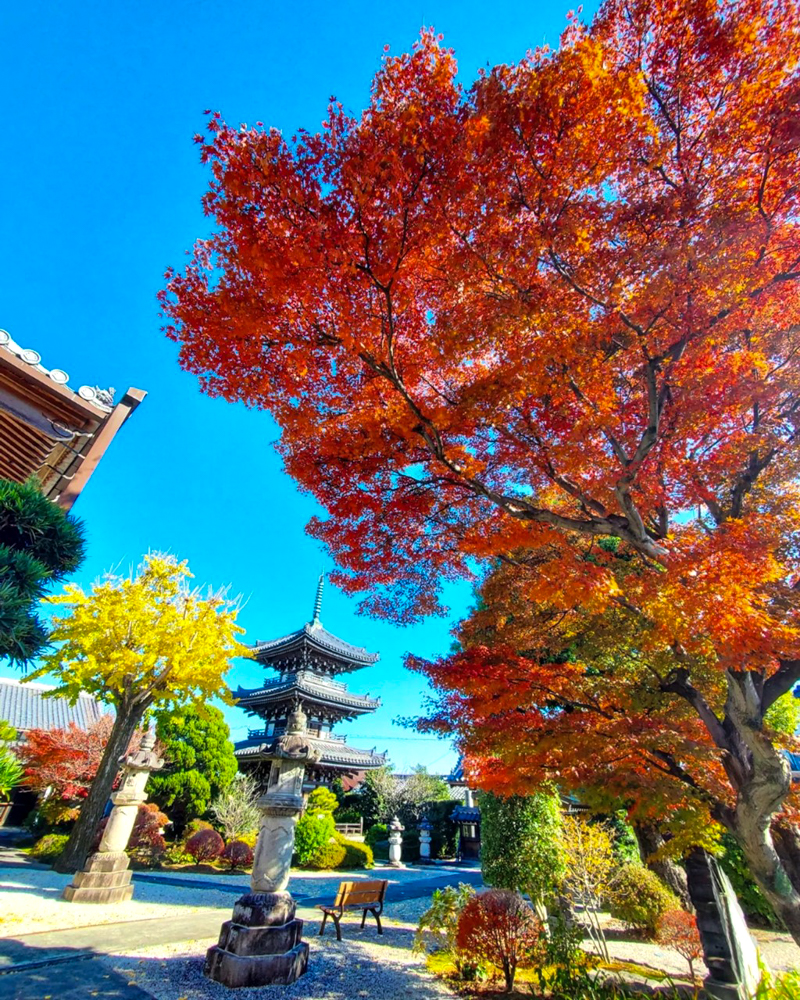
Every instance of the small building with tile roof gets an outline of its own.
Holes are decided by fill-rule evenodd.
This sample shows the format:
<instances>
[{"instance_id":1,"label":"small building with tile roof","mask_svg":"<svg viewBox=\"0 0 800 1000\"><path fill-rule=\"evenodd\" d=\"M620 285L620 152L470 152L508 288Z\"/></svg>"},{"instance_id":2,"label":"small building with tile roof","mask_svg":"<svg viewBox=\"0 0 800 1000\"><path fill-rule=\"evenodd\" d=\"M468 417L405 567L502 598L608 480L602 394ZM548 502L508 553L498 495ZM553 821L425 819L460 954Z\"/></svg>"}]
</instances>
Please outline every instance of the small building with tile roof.
<instances>
[{"instance_id":1,"label":"small building with tile roof","mask_svg":"<svg viewBox=\"0 0 800 1000\"><path fill-rule=\"evenodd\" d=\"M23 739L26 732L32 729L62 729L73 723L82 729L88 729L110 710L88 693L81 693L73 706L65 697L46 697L47 692L54 691L54 686L36 683L23 683L17 678L0 678L0 720L7 722L17 730L18 739Z\"/></svg>"},{"instance_id":2,"label":"small building with tile roof","mask_svg":"<svg viewBox=\"0 0 800 1000\"><path fill-rule=\"evenodd\" d=\"M243 769L259 771L261 764L268 761L275 741L285 733L289 713L297 706L307 715L309 741L320 753L320 760L306 769L309 783L324 783L379 767L386 763L386 755L350 746L344 737L332 733L336 724L376 710L381 700L353 693L337 677L377 662L378 655L344 641L324 628L320 620L323 577L320 576L312 620L295 631L276 639L257 643L252 647L256 661L277 674L255 689L239 688L233 692L239 707L262 721L262 725L249 731L248 738L236 745L235 753Z\"/></svg>"},{"instance_id":3,"label":"small building with tile roof","mask_svg":"<svg viewBox=\"0 0 800 1000\"><path fill-rule=\"evenodd\" d=\"M114 399L114 390L85 385L73 390L69 385L69 376L61 369L44 367L40 353L17 344L6 330L0 330L0 478L22 483L34 476L47 497L67 511L71 508L117 432L147 394L141 390L130 387L117 403Z\"/></svg>"}]
</instances>

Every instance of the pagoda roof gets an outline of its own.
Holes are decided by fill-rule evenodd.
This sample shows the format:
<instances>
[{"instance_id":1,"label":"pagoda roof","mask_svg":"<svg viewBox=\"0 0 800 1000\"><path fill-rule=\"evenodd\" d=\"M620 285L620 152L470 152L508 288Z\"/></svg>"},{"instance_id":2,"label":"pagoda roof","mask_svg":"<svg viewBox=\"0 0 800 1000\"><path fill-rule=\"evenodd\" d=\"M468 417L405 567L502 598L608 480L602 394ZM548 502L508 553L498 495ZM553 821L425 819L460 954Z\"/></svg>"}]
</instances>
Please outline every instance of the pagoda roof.
<instances>
[{"instance_id":1,"label":"pagoda roof","mask_svg":"<svg viewBox=\"0 0 800 1000\"><path fill-rule=\"evenodd\" d=\"M307 741L320 751L321 757L313 766L319 768L329 767L349 771L366 770L384 766L386 762L386 755L356 748L347 744L343 738L309 736ZM242 761L254 762L260 759L268 759L275 739L264 741L260 737L238 743L235 748L235 756Z\"/></svg>"},{"instance_id":2,"label":"pagoda roof","mask_svg":"<svg viewBox=\"0 0 800 1000\"><path fill-rule=\"evenodd\" d=\"M71 507L117 431L147 394L131 387L119 403L114 402L114 390L84 385L75 390L68 386L69 376L62 369L43 367L39 352L18 345L6 330L0 330L0 477L21 483L33 476L37 477L46 496L68 511Z\"/></svg>"},{"instance_id":3,"label":"pagoda roof","mask_svg":"<svg viewBox=\"0 0 800 1000\"><path fill-rule=\"evenodd\" d=\"M258 642L252 647L256 660L265 662L301 653L306 646L325 655L352 665L350 669L375 663L379 658L378 654L369 653L365 648L353 645L341 639L325 629L317 619L293 632L274 640Z\"/></svg>"},{"instance_id":4,"label":"pagoda roof","mask_svg":"<svg viewBox=\"0 0 800 1000\"><path fill-rule=\"evenodd\" d=\"M325 707L344 710L347 717L373 711L380 706L380 699L354 694L348 691L345 685L309 671L298 671L285 678L278 678L257 689L245 689L240 687L233 693L239 705L253 714L259 714L258 709L292 703L297 699Z\"/></svg>"}]
</instances>

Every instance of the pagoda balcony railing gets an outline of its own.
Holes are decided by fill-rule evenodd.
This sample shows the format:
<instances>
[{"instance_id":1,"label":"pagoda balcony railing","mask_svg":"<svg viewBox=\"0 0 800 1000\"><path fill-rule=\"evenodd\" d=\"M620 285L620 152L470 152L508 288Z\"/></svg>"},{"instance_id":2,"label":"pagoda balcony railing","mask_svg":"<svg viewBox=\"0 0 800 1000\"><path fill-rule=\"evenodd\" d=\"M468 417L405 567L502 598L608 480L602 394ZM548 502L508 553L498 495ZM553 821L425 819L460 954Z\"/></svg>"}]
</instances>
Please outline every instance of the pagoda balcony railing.
<instances>
[{"instance_id":1,"label":"pagoda balcony railing","mask_svg":"<svg viewBox=\"0 0 800 1000\"><path fill-rule=\"evenodd\" d=\"M270 739L279 737L285 734L286 730L282 727L276 727L273 732L268 734L266 729L248 729L248 739ZM306 731L309 736L344 743L346 743L346 736L335 734L331 732L324 732L317 728L308 728Z\"/></svg>"},{"instance_id":2,"label":"pagoda balcony railing","mask_svg":"<svg viewBox=\"0 0 800 1000\"><path fill-rule=\"evenodd\" d=\"M301 681L305 680L328 687L343 691L347 691L347 685L328 677L308 671L302 670L296 672L297 679ZM285 684L289 678L285 675L276 678L268 679L263 682L259 690L269 689L275 687Z\"/></svg>"}]
</instances>

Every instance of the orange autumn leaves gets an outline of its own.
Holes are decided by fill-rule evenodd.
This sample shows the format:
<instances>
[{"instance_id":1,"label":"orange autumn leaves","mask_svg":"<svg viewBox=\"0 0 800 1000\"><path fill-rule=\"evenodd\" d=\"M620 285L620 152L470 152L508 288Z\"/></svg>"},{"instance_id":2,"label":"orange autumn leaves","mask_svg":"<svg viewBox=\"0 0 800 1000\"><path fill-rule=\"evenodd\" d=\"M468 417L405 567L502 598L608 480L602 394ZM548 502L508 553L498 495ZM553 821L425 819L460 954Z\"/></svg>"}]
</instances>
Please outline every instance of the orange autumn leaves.
<instances>
[{"instance_id":1,"label":"orange autumn leaves","mask_svg":"<svg viewBox=\"0 0 800 1000\"><path fill-rule=\"evenodd\" d=\"M797 1L611 0L589 27L572 18L557 53L540 50L481 74L469 89L457 82L455 56L428 30L409 54L385 57L363 114L351 116L334 100L320 133L286 137L271 129L232 126L213 115L200 149L213 177L204 204L216 227L182 273L171 272L161 300L183 364L212 393L267 409L279 424L286 469L328 512L309 526L340 566L337 583L366 596L367 610L406 622L437 610L441 580L469 575L478 563L525 554L528 597L565 613L609 614L621 608L647 624L640 637L644 654L693 657L711 698L724 668L752 669L772 677L781 663L800 657L796 588L800 298L799 163L800 11ZM626 705L638 741L653 729L653 710L637 706ZM679 714L669 725L700 745L694 718ZM597 544L615 538L625 572Z\"/></svg>"}]
</instances>

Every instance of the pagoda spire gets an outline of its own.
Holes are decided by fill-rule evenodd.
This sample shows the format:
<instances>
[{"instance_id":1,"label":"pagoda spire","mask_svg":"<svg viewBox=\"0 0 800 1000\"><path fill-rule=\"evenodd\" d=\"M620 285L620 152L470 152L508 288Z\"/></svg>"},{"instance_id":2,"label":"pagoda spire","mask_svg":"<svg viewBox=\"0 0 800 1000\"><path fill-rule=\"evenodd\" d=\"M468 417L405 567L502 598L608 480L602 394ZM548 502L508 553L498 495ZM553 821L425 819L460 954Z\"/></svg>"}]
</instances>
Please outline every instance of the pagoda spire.
<instances>
[{"instance_id":1,"label":"pagoda spire","mask_svg":"<svg viewBox=\"0 0 800 1000\"><path fill-rule=\"evenodd\" d=\"M322 596L324 581L324 572L319 577L317 588L313 614L312 625L321 624L320 619Z\"/></svg>"}]
</instances>

